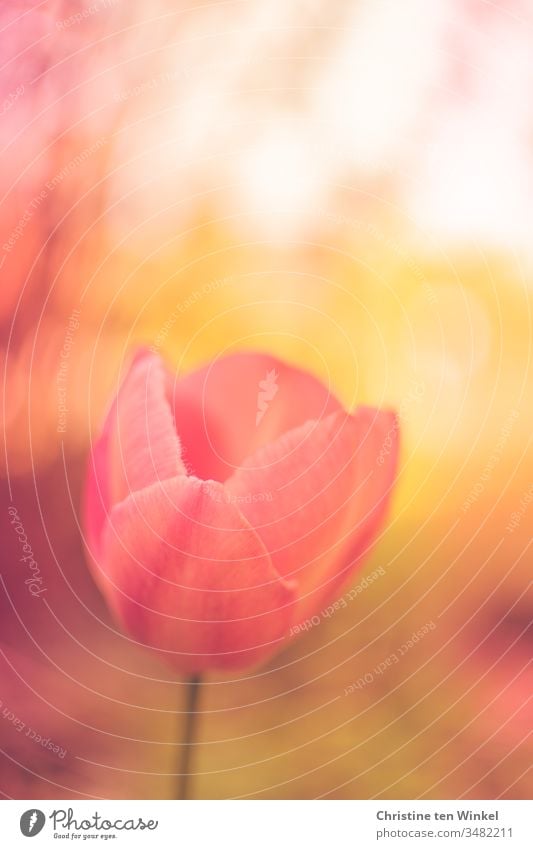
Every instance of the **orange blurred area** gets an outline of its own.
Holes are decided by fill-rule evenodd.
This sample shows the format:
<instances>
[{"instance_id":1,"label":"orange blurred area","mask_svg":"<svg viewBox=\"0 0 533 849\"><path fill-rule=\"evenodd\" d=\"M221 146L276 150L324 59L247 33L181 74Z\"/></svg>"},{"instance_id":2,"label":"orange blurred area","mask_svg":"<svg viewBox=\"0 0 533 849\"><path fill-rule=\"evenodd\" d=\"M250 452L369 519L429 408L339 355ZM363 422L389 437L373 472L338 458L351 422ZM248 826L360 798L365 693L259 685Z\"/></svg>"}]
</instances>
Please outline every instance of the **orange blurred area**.
<instances>
[{"instance_id":1,"label":"orange blurred area","mask_svg":"<svg viewBox=\"0 0 533 849\"><path fill-rule=\"evenodd\" d=\"M356 582L356 598L325 614L270 665L233 678L209 676L202 687L192 787L195 798L530 798L531 788L532 369L531 132L532 9L517 0L500 6L463 0L358 3L234 2L188 7L162 0L132 4L99 0L88 7L54 0L32 7L14 1L0 11L3 59L1 147L6 166L0 179L0 361L2 368L2 551L0 607L0 793L7 798L173 798L184 722L185 686L117 629L86 568L79 515L87 452L136 345L158 350L178 374L237 349L268 351L308 370L330 385L349 409L363 403L398 410L402 447L401 468L389 521ZM15 509L47 590L37 599L28 592L26 563L9 509ZM66 751L60 758L43 740Z\"/></svg>"}]
</instances>

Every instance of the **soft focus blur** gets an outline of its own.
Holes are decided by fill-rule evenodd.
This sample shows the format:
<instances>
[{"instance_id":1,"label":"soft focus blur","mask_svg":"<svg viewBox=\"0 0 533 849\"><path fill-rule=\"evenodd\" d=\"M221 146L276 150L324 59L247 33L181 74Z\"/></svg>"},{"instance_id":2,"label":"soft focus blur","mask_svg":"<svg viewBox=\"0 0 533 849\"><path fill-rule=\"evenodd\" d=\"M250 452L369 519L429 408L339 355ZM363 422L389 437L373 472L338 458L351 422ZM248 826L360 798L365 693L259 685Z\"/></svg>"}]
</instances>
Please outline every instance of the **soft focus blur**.
<instances>
[{"instance_id":1,"label":"soft focus blur","mask_svg":"<svg viewBox=\"0 0 533 849\"><path fill-rule=\"evenodd\" d=\"M199 798L528 798L531 793L531 533L533 509L531 422L533 151L533 9L529 0L353 0L232 0L193 5L167 0L112 0L12 2L0 6L1 81L0 302L2 385L0 655L0 793L7 798L172 798L183 723L184 686L116 628L86 568L79 519L80 496L88 447L133 348L141 343L158 349L179 374L222 353L249 348L271 352L308 369L333 386L346 405L396 406L402 441L401 472L389 521L354 587L269 666L234 678L207 678L201 697L192 793Z\"/></svg>"}]
</instances>

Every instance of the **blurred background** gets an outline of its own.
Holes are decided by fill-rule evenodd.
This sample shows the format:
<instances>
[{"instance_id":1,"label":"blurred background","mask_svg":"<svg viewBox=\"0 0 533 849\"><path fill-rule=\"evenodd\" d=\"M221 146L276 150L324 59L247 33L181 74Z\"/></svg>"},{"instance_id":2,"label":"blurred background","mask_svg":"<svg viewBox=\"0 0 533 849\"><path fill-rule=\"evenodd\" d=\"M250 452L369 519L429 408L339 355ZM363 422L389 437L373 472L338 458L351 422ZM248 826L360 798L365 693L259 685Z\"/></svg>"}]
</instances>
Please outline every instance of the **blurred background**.
<instances>
[{"instance_id":1,"label":"blurred background","mask_svg":"<svg viewBox=\"0 0 533 849\"><path fill-rule=\"evenodd\" d=\"M532 421L533 9L529 0L350 0L222 0L194 5L166 0L112 0L13 2L0 6L1 91L0 317L2 380L0 655L0 793L6 798L172 798L183 723L184 685L117 630L86 568L79 522L80 495L89 446L132 350L139 343L155 346L179 374L232 349L271 351L331 382L345 405L396 406L402 431L401 471L388 524L356 582L356 596L263 668L238 676L208 677L201 696L192 793L199 798L529 798L532 789L531 534L533 514Z\"/></svg>"}]
</instances>

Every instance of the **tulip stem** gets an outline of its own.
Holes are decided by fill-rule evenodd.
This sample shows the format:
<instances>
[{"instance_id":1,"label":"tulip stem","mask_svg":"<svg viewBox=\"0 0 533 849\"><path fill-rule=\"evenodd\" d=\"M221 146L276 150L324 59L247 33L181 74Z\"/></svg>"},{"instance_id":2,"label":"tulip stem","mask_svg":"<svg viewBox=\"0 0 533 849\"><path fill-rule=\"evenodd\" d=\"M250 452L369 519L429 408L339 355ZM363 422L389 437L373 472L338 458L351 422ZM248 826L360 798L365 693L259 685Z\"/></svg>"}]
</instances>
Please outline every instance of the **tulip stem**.
<instances>
[{"instance_id":1,"label":"tulip stem","mask_svg":"<svg viewBox=\"0 0 533 849\"><path fill-rule=\"evenodd\" d=\"M198 675L190 678L186 686L185 726L184 727L183 738L180 749L180 756L179 771L177 775L177 798L181 800L185 800L189 798L191 779L190 769L192 757L193 748L195 744L194 739L201 677Z\"/></svg>"}]
</instances>

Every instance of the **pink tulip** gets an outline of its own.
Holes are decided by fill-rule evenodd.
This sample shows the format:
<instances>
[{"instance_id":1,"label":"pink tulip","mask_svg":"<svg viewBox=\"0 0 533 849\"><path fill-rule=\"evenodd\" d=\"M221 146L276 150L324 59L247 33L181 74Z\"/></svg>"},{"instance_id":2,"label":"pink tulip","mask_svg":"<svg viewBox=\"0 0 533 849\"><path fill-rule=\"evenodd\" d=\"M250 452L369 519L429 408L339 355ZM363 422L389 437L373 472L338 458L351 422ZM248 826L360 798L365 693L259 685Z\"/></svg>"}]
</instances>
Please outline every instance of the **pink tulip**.
<instances>
[{"instance_id":1,"label":"pink tulip","mask_svg":"<svg viewBox=\"0 0 533 849\"><path fill-rule=\"evenodd\" d=\"M350 416L324 385L310 375L265 355L232 354L176 381L158 356L144 350L135 357L112 405L91 456L85 495L85 532L92 568L102 592L123 627L143 645L156 650L180 672L195 673L211 668L239 668L270 658L305 621L331 601L361 562L381 525L396 473L398 425L394 414L362 406Z\"/></svg>"}]
</instances>

